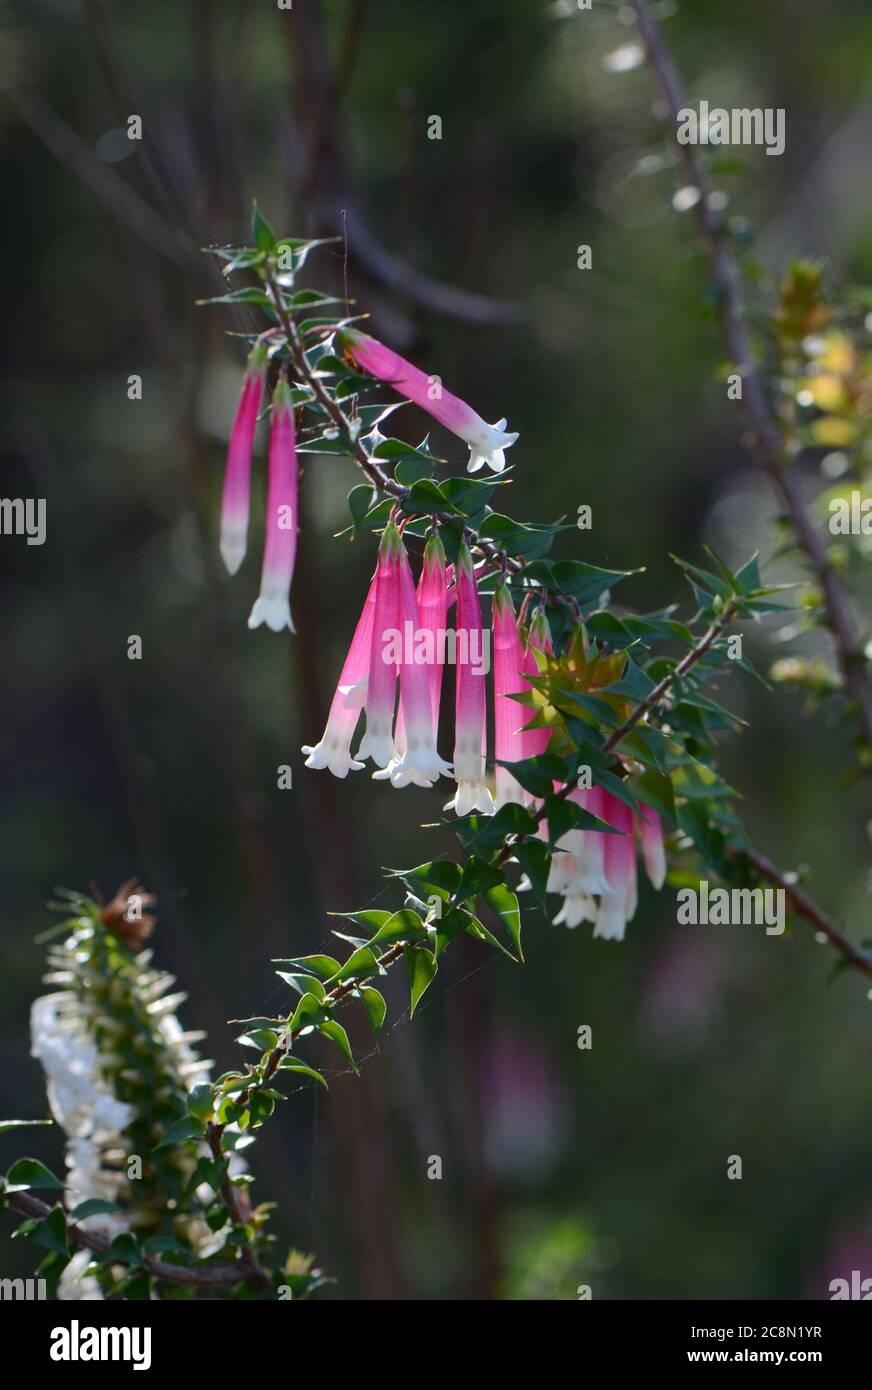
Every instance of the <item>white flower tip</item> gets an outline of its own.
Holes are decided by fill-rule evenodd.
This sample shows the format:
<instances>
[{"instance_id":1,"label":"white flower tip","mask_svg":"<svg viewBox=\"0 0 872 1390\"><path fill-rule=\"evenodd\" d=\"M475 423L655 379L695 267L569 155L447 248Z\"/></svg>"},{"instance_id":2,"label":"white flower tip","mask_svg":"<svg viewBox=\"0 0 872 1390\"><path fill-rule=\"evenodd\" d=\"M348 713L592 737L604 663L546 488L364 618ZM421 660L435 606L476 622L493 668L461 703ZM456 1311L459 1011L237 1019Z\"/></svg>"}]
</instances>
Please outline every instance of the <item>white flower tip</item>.
<instances>
[{"instance_id":1,"label":"white flower tip","mask_svg":"<svg viewBox=\"0 0 872 1390\"><path fill-rule=\"evenodd\" d=\"M247 545L245 532L233 531L222 531L219 546L220 554L226 569L230 575L235 575L239 569L245 557Z\"/></svg>"},{"instance_id":2,"label":"white flower tip","mask_svg":"<svg viewBox=\"0 0 872 1390\"><path fill-rule=\"evenodd\" d=\"M440 758L435 748L427 750L419 750L415 753L406 752L390 770L390 779L393 786L400 788L410 784L422 787L432 787L441 775L448 777L452 775L451 765Z\"/></svg>"},{"instance_id":3,"label":"white flower tip","mask_svg":"<svg viewBox=\"0 0 872 1390\"><path fill-rule=\"evenodd\" d=\"M262 595L254 602L248 621L248 628L252 630L264 624L274 632L280 632L287 628L292 634L296 631L293 624L287 596L266 596Z\"/></svg>"},{"instance_id":4,"label":"white flower tip","mask_svg":"<svg viewBox=\"0 0 872 1390\"><path fill-rule=\"evenodd\" d=\"M354 760L349 751L330 751L323 740L315 747L303 746L301 751L307 755L304 766L316 770L328 769L335 777L342 779L346 778L350 770L362 770L364 763Z\"/></svg>"},{"instance_id":5,"label":"white flower tip","mask_svg":"<svg viewBox=\"0 0 872 1390\"><path fill-rule=\"evenodd\" d=\"M519 432L504 432L507 420L504 418L495 425L488 425L483 421L472 437L466 437L470 450L470 457L467 467L469 472L478 472L485 464L495 472L502 472L505 466L505 450L513 445L519 437Z\"/></svg>"},{"instance_id":6,"label":"white flower tip","mask_svg":"<svg viewBox=\"0 0 872 1390\"><path fill-rule=\"evenodd\" d=\"M370 757L380 769L388 769L390 764L398 759L392 735L367 730L361 742L357 752L357 757L362 760Z\"/></svg>"},{"instance_id":7,"label":"white flower tip","mask_svg":"<svg viewBox=\"0 0 872 1390\"><path fill-rule=\"evenodd\" d=\"M483 782L477 783L463 780L458 782L457 791L454 798L443 808L447 811L452 810L461 817L471 814L472 810L477 810L484 814L494 814L495 809L493 799L489 790Z\"/></svg>"}]
</instances>

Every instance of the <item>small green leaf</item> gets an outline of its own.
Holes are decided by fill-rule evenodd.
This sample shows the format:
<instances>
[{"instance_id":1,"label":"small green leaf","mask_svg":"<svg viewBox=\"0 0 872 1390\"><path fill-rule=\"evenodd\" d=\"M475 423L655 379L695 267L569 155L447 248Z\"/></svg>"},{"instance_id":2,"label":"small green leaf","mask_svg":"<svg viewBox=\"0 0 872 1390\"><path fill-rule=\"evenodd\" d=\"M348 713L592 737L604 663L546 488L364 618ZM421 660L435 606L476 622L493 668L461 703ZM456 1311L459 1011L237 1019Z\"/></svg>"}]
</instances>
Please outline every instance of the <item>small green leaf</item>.
<instances>
[{"instance_id":1,"label":"small green leaf","mask_svg":"<svg viewBox=\"0 0 872 1390\"><path fill-rule=\"evenodd\" d=\"M276 242L275 235L270 225L263 216L255 202L253 209L252 220L252 235L258 249L262 251L270 251L274 249Z\"/></svg>"},{"instance_id":2,"label":"small green leaf","mask_svg":"<svg viewBox=\"0 0 872 1390\"><path fill-rule=\"evenodd\" d=\"M10 1191L23 1190L30 1188L47 1188L61 1190L66 1186L41 1162L32 1158L22 1158L15 1162L8 1171L6 1177L6 1189Z\"/></svg>"},{"instance_id":3,"label":"small green leaf","mask_svg":"<svg viewBox=\"0 0 872 1390\"><path fill-rule=\"evenodd\" d=\"M324 984L317 976L300 972L295 973L276 971L277 976L303 996L310 995L314 997L319 1001L323 1000L326 992Z\"/></svg>"},{"instance_id":4,"label":"small green leaf","mask_svg":"<svg viewBox=\"0 0 872 1390\"><path fill-rule=\"evenodd\" d=\"M434 978L438 967L436 959L431 951L423 947L407 946L403 949L410 977L411 990L410 1017L413 1015L422 996Z\"/></svg>"},{"instance_id":5,"label":"small green leaf","mask_svg":"<svg viewBox=\"0 0 872 1390\"><path fill-rule=\"evenodd\" d=\"M285 1056L279 1064L279 1070L289 1072L296 1073L310 1077L326 1088L327 1088L327 1082L320 1072L290 1056Z\"/></svg>"},{"instance_id":6,"label":"small green leaf","mask_svg":"<svg viewBox=\"0 0 872 1390\"><path fill-rule=\"evenodd\" d=\"M354 1071L358 1070L346 1031L335 1019L328 1019L318 1025L318 1030L338 1047L345 1057Z\"/></svg>"},{"instance_id":7,"label":"small green leaf","mask_svg":"<svg viewBox=\"0 0 872 1390\"><path fill-rule=\"evenodd\" d=\"M331 978L329 982L332 985L348 979L363 979L379 973L379 967L377 959L371 949L367 946L355 951L346 962Z\"/></svg>"},{"instance_id":8,"label":"small green leaf","mask_svg":"<svg viewBox=\"0 0 872 1390\"><path fill-rule=\"evenodd\" d=\"M517 896L503 881L487 890L483 895L483 899L499 917L514 943L520 960L524 960L521 938L521 915Z\"/></svg>"},{"instance_id":9,"label":"small green leaf","mask_svg":"<svg viewBox=\"0 0 872 1390\"><path fill-rule=\"evenodd\" d=\"M45 1219L36 1226L30 1236L34 1242L69 1259L70 1254L67 1241L67 1227L66 1214L60 1206L55 1206Z\"/></svg>"},{"instance_id":10,"label":"small green leaf","mask_svg":"<svg viewBox=\"0 0 872 1390\"><path fill-rule=\"evenodd\" d=\"M393 944L399 941L417 941L426 940L426 931L418 913L408 908L403 908L392 914L369 941L368 946Z\"/></svg>"},{"instance_id":11,"label":"small green leaf","mask_svg":"<svg viewBox=\"0 0 872 1390\"><path fill-rule=\"evenodd\" d=\"M30 1119L28 1120L12 1120L0 1121L0 1133L19 1128L35 1126L48 1126L54 1122L50 1119Z\"/></svg>"},{"instance_id":12,"label":"small green leaf","mask_svg":"<svg viewBox=\"0 0 872 1390\"><path fill-rule=\"evenodd\" d=\"M154 1146L153 1151L159 1150L177 1143L184 1142L195 1139L201 1139L203 1135L203 1124L191 1117L182 1117L171 1125L160 1143Z\"/></svg>"},{"instance_id":13,"label":"small green leaf","mask_svg":"<svg viewBox=\"0 0 872 1390\"><path fill-rule=\"evenodd\" d=\"M514 846L513 851L530 882L531 890L543 911L547 911L546 886L550 869L551 857L545 843L537 838L530 838Z\"/></svg>"},{"instance_id":14,"label":"small green leaf","mask_svg":"<svg viewBox=\"0 0 872 1390\"><path fill-rule=\"evenodd\" d=\"M293 965L305 971L309 971L325 980L333 976L340 968L340 962L331 956L323 954L316 954L295 958L275 958L272 963Z\"/></svg>"},{"instance_id":15,"label":"small green leaf","mask_svg":"<svg viewBox=\"0 0 872 1390\"><path fill-rule=\"evenodd\" d=\"M142 1253L137 1239L129 1233L125 1232L114 1238L105 1257L108 1261L135 1265L141 1263Z\"/></svg>"},{"instance_id":16,"label":"small green leaf","mask_svg":"<svg viewBox=\"0 0 872 1390\"><path fill-rule=\"evenodd\" d=\"M189 1114L199 1121L204 1121L211 1117L213 1107L212 1088L208 1083L200 1083L189 1092L187 1102Z\"/></svg>"},{"instance_id":17,"label":"small green leaf","mask_svg":"<svg viewBox=\"0 0 872 1390\"><path fill-rule=\"evenodd\" d=\"M308 993L303 995L298 1004L294 1014L289 1024L289 1030L295 1032L301 1029L313 1027L315 1023L325 1016L325 1011L314 994Z\"/></svg>"},{"instance_id":18,"label":"small green leaf","mask_svg":"<svg viewBox=\"0 0 872 1390\"><path fill-rule=\"evenodd\" d=\"M379 1036L385 1020L387 1009L386 1001L380 992L374 988L365 986L360 989L360 995L375 1037Z\"/></svg>"},{"instance_id":19,"label":"small green leaf","mask_svg":"<svg viewBox=\"0 0 872 1390\"><path fill-rule=\"evenodd\" d=\"M69 1214L72 1221L81 1221L89 1216L99 1214L114 1214L123 1210L118 1205L101 1199L92 1198L84 1201L75 1206Z\"/></svg>"}]
</instances>

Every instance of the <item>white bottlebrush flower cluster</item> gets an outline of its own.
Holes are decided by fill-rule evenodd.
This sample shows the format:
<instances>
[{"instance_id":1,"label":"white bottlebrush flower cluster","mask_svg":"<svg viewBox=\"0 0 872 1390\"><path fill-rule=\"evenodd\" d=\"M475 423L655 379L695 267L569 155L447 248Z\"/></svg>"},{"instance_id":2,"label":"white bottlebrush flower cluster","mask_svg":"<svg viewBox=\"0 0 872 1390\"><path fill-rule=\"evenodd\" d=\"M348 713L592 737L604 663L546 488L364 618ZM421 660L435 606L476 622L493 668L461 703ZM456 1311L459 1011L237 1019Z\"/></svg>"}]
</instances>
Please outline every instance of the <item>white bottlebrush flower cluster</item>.
<instances>
[{"instance_id":1,"label":"white bottlebrush flower cluster","mask_svg":"<svg viewBox=\"0 0 872 1390\"><path fill-rule=\"evenodd\" d=\"M139 950L154 918L130 918L127 891L131 882L106 908L69 894L81 914L64 923L71 933L50 948L47 983L60 988L35 1000L31 1013L32 1054L43 1066L50 1112L66 1136L66 1205L71 1212L88 1200L110 1204L117 1209L92 1212L75 1219L82 1228L111 1240L126 1231L141 1235L166 1231L167 1206L175 1213L169 1224L173 1234L201 1258L222 1243L201 1216L198 1206L177 1202L196 1161L182 1149L155 1166L150 1156L160 1134L185 1112L186 1093L194 1084L208 1080L209 1063L198 1057L194 1045L204 1035L185 1032L175 1012L185 995L171 992L174 977L152 968L150 951ZM102 1299L101 1281L85 1272L93 1258L88 1251L78 1251L65 1269L56 1292L59 1299ZM129 1162L138 1157L138 1171L131 1174ZM136 902L152 901L141 890Z\"/></svg>"},{"instance_id":2,"label":"white bottlebrush flower cluster","mask_svg":"<svg viewBox=\"0 0 872 1390\"><path fill-rule=\"evenodd\" d=\"M67 1200L72 1207L92 1198L115 1203L126 1180L121 1165L125 1151L121 1133L135 1119L135 1107L117 1099L105 1078L100 1054L88 1030L88 1016L73 990L37 997L31 1009L32 1055L40 1061L45 1074L47 1095L52 1115L67 1136L66 1161L68 1172ZM77 1253L64 1272L58 1288L59 1299L98 1299L102 1296L96 1279L80 1277L92 1258L86 1250ZM127 1218L119 1213L98 1212L81 1220L83 1228L113 1238L127 1228Z\"/></svg>"}]
</instances>

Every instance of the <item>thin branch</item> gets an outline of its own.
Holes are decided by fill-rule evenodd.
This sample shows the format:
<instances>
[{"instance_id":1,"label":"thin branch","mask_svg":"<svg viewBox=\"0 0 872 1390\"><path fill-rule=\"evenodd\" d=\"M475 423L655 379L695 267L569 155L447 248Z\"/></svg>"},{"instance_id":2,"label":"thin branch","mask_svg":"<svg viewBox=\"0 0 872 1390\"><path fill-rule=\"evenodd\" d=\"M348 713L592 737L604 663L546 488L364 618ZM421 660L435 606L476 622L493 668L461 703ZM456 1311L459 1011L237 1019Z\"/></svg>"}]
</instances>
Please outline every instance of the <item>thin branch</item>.
<instances>
[{"instance_id":1,"label":"thin branch","mask_svg":"<svg viewBox=\"0 0 872 1390\"><path fill-rule=\"evenodd\" d=\"M738 266L721 218L712 205L710 182L694 145L674 143L688 179L699 195L694 211L701 238L707 250L712 278L718 291L722 325L728 353L742 380L742 404L758 461L785 505L798 540L820 585L825 611L845 689L855 704L864 740L872 750L872 695L866 673L865 661L848 603L828 556L826 545L811 516L796 473L786 453L783 439L773 420L765 386L755 362L753 345L745 322L745 305ZM647 0L632 0L640 37L667 104L675 137L685 102L677 72Z\"/></svg>"},{"instance_id":2,"label":"thin branch","mask_svg":"<svg viewBox=\"0 0 872 1390\"><path fill-rule=\"evenodd\" d=\"M795 912L828 938L831 943L850 964L868 977L872 979L872 957L848 938L818 906L804 890L789 880L785 874L764 855L752 846L745 846L744 852L762 878L784 891L786 899L792 906Z\"/></svg>"},{"instance_id":3,"label":"thin branch","mask_svg":"<svg viewBox=\"0 0 872 1390\"><path fill-rule=\"evenodd\" d=\"M273 276L267 275L266 284L290 351L301 379L307 383L321 407L337 427L352 443L352 459L376 487L397 500L407 497L411 489L399 483L382 469L377 462L368 456L352 427L352 423L339 404L335 401L319 376L309 367L296 325L284 305L279 288ZM506 570L516 573L524 570L523 561L510 555L501 547L483 537L472 527L465 527L464 536L466 543ZM556 602L566 604L578 613L578 605L571 597L558 590L543 587ZM428 512L435 520L456 521L456 514Z\"/></svg>"},{"instance_id":4,"label":"thin branch","mask_svg":"<svg viewBox=\"0 0 872 1390\"><path fill-rule=\"evenodd\" d=\"M142 1263L151 1275L165 1281L187 1286L222 1287L252 1281L250 1272L243 1267L241 1261L230 1265L194 1268L171 1264L152 1256L145 1256ZM87 1230L75 1223L67 1223L67 1238L78 1246L101 1256L107 1255L111 1246L111 1239ZM53 1208L28 1192L5 1193L5 1200L11 1208L30 1218L41 1220L49 1215Z\"/></svg>"},{"instance_id":5,"label":"thin branch","mask_svg":"<svg viewBox=\"0 0 872 1390\"><path fill-rule=\"evenodd\" d=\"M244 1227L251 1221L252 1213L247 1193L242 1189L234 1185L228 1173L221 1184L220 1193L235 1225ZM240 1248L239 1262L244 1272L244 1280L256 1287L267 1288L271 1283L271 1276L259 1263L250 1243L246 1241ZM207 1139L214 1159L220 1162L226 1155L223 1145L223 1126L212 1124L207 1126Z\"/></svg>"},{"instance_id":6,"label":"thin branch","mask_svg":"<svg viewBox=\"0 0 872 1390\"><path fill-rule=\"evenodd\" d=\"M603 746L603 752L611 753L640 721L659 705L675 681L688 673L708 651L735 615L736 604L727 603L720 617L712 623L698 643L688 651L671 672L666 675L650 693L632 712L621 726L613 732Z\"/></svg>"}]
</instances>

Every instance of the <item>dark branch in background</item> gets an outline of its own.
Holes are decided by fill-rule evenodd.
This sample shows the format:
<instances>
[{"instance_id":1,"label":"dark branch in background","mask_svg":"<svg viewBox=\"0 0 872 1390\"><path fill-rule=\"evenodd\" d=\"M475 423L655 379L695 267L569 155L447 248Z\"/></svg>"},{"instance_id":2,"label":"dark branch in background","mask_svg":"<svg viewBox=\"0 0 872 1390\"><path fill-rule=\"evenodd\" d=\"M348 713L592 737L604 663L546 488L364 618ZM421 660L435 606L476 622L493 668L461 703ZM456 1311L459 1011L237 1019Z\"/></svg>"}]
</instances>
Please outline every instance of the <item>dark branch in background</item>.
<instances>
[{"instance_id":1,"label":"dark branch in background","mask_svg":"<svg viewBox=\"0 0 872 1390\"><path fill-rule=\"evenodd\" d=\"M788 513L798 541L820 585L827 622L832 635L845 690L855 704L864 742L872 750L872 692L867 678L866 665L848 603L828 556L826 545L809 512L796 471L787 456L781 434L774 422L766 390L754 358L754 350L745 320L746 309L738 268L723 221L711 205L712 186L694 145L674 143L690 184L700 193L694 213L718 293L722 325L728 353L742 380L742 404L758 462L769 476ZM686 106L676 70L647 0L632 0L641 39L667 104L675 137L680 111Z\"/></svg>"},{"instance_id":2,"label":"dark branch in background","mask_svg":"<svg viewBox=\"0 0 872 1390\"><path fill-rule=\"evenodd\" d=\"M367 275L422 308L445 317L476 325L505 326L521 322L526 315L518 303L471 292L423 274L386 248L367 225L360 210L341 140L341 100L348 86L361 41L365 2L355 0L348 22L338 67L334 66L328 54L320 6L312 0L293 11L293 21L282 28L296 72L297 122L301 132L306 176L300 191L310 230L317 236L332 235L344 225L351 257Z\"/></svg>"},{"instance_id":3,"label":"dark branch in background","mask_svg":"<svg viewBox=\"0 0 872 1390\"><path fill-rule=\"evenodd\" d=\"M134 190L109 167L96 159L90 149L39 94L11 87L4 94L17 113L46 148L85 185L98 201L108 208L121 223L164 258L178 265L197 265L202 259L193 240L182 236Z\"/></svg>"}]
</instances>

